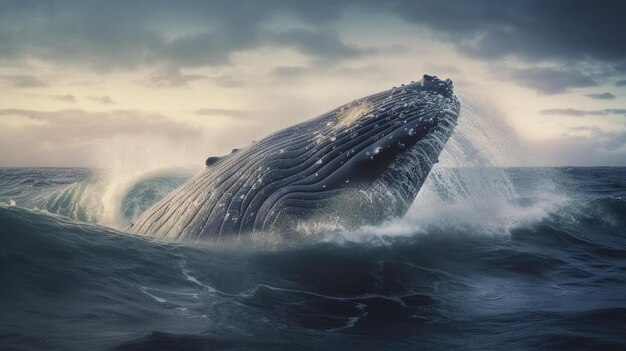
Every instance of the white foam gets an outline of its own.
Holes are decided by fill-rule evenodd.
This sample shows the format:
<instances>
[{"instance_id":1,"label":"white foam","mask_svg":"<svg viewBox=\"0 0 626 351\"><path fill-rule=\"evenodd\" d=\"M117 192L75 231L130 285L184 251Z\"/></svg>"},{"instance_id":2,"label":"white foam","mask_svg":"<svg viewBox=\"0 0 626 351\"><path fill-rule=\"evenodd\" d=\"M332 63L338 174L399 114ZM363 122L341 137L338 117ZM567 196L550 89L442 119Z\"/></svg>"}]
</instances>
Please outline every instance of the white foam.
<instances>
[{"instance_id":1,"label":"white foam","mask_svg":"<svg viewBox=\"0 0 626 351\"><path fill-rule=\"evenodd\" d=\"M140 291L142 292L153 299L157 302L162 303L167 303L167 300L158 296L155 295L149 292L148 289L150 289L150 288L142 286L141 288L140 286Z\"/></svg>"}]
</instances>

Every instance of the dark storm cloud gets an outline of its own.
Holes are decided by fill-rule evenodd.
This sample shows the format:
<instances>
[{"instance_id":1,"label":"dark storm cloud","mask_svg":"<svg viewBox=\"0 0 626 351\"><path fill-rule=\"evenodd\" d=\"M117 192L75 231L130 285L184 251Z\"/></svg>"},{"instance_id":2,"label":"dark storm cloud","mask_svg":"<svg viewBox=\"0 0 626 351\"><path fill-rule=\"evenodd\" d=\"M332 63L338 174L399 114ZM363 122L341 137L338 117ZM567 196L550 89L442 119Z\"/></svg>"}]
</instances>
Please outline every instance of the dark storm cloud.
<instances>
[{"instance_id":1,"label":"dark storm cloud","mask_svg":"<svg viewBox=\"0 0 626 351\"><path fill-rule=\"evenodd\" d=\"M545 69L537 68L509 76L519 83L545 93L551 94L564 92L571 88L592 86L612 76L626 74L626 41L622 39L626 29L624 18L626 3L622 1L602 0L591 2L584 0L481 0L469 1L429 0L417 1L404 0L393 3L392 9L398 16L415 25L430 30L433 36L452 43L459 51L473 57L495 61L515 56L530 63L541 61L555 64L563 68L548 77L541 75Z\"/></svg>"},{"instance_id":2,"label":"dark storm cloud","mask_svg":"<svg viewBox=\"0 0 626 351\"><path fill-rule=\"evenodd\" d=\"M375 50L370 48L365 49L347 45L334 33L303 30L293 30L280 32L273 35L274 42L284 46L293 46L303 53L313 57L319 57L333 59L351 58L360 56L369 53L375 52Z\"/></svg>"},{"instance_id":3,"label":"dark storm cloud","mask_svg":"<svg viewBox=\"0 0 626 351\"><path fill-rule=\"evenodd\" d=\"M546 94L554 94L564 92L571 88L589 87L597 85L596 81L590 77L574 70L568 70L549 68L526 68L524 69L508 69L508 76L519 84Z\"/></svg>"},{"instance_id":4,"label":"dark storm cloud","mask_svg":"<svg viewBox=\"0 0 626 351\"><path fill-rule=\"evenodd\" d=\"M615 86L619 87L623 87L626 86L626 80L619 80L621 81L617 81L615 84Z\"/></svg>"},{"instance_id":5,"label":"dark storm cloud","mask_svg":"<svg viewBox=\"0 0 626 351\"><path fill-rule=\"evenodd\" d=\"M370 53L372 49L354 47L346 43L331 29L325 25L337 17L343 5L313 6L303 2L277 1L260 2L254 1L185 1L175 2L145 1L51 1L47 2L27 1L5 1L0 4L0 56L7 58L33 57L65 64L79 64L102 70L117 68L130 68L146 64L165 64L177 67L191 67L227 64L232 53L251 50L263 45L272 45L292 47L308 55L333 59L350 58ZM284 28L280 30L269 30L266 25L282 13L296 18L313 29Z\"/></svg>"},{"instance_id":6,"label":"dark storm cloud","mask_svg":"<svg viewBox=\"0 0 626 351\"><path fill-rule=\"evenodd\" d=\"M11 59L31 57L67 65L77 64L101 70L136 67L140 65L156 65L175 69L229 64L232 54L269 46L291 47L308 56L330 63L376 53L376 49L352 45L340 36L337 28L343 14L365 12L390 15L413 25L436 38L449 42L465 55L488 60L516 57L529 63L544 62L560 67L556 72L548 72L543 68L532 68L508 76L521 84L549 94L563 92L571 88L592 86L611 76L626 74L626 22L623 17L626 12L626 2L605 0L591 2L580 0L493 0L457 1L446 0L336 1L273 0L263 1L179 1L149 0L127 1L24 1L3 1L0 5L0 57ZM153 79L159 84L183 86L201 77L186 76L179 72L173 71ZM299 71L295 68L278 70L273 74L288 75ZM355 21L347 25L367 27L368 23ZM284 25L283 18L288 18L296 27Z\"/></svg>"},{"instance_id":7,"label":"dark storm cloud","mask_svg":"<svg viewBox=\"0 0 626 351\"><path fill-rule=\"evenodd\" d=\"M607 92L603 93L594 93L586 94L586 96L594 99L607 100L611 100L616 98L616 94L615 96L614 94Z\"/></svg>"},{"instance_id":8,"label":"dark storm cloud","mask_svg":"<svg viewBox=\"0 0 626 351\"><path fill-rule=\"evenodd\" d=\"M561 115L578 117L587 116L597 116L618 115L622 115L626 116L626 109L613 109L591 110L583 110L568 108L560 108L558 109L548 109L540 111L541 114L546 115Z\"/></svg>"},{"instance_id":9,"label":"dark storm cloud","mask_svg":"<svg viewBox=\"0 0 626 351\"><path fill-rule=\"evenodd\" d=\"M406 0L395 3L393 7L396 13L403 18L415 24L433 29L438 36L452 42L464 51L473 55L486 58L498 58L511 54L534 59L561 59L565 60L595 58L623 64L626 55L626 43L623 39L623 35L626 31L624 16L626 12L626 3L621 1L603 0L591 2L584 0L528 0L524 1L512 0L487 0L465 1L437 0L413 1Z\"/></svg>"}]
</instances>

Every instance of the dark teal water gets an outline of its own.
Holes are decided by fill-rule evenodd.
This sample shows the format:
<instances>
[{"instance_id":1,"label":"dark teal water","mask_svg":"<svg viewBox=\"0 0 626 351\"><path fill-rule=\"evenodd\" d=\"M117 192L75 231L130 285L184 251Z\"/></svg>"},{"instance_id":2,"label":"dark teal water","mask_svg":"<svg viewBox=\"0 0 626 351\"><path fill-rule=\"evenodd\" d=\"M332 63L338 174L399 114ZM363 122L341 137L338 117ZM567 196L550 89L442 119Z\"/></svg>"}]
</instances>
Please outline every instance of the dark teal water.
<instances>
[{"instance_id":1,"label":"dark teal water","mask_svg":"<svg viewBox=\"0 0 626 351\"><path fill-rule=\"evenodd\" d=\"M236 243L174 244L128 235L102 225L108 204L102 201L108 191L88 169L0 169L0 295L0 349L15 350L299 350L338 350L495 349L618 350L626 347L626 168L515 168L503 170L515 188L511 216L497 211L500 205L473 210L488 198L446 208L418 208L409 213L417 218L344 235L340 233L312 238L291 233L289 242L259 239ZM183 181L186 176L168 174L138 181L115 197L118 228ZM423 211L442 215L441 221L419 222Z\"/></svg>"}]
</instances>

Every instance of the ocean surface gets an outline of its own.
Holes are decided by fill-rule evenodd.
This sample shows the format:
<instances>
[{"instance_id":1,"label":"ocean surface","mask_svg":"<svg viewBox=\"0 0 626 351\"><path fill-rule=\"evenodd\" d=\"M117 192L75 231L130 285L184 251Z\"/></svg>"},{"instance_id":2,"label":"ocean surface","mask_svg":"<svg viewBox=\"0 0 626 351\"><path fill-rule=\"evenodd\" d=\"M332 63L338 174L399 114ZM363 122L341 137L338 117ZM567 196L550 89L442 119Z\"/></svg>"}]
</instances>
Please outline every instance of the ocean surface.
<instances>
[{"instance_id":1,"label":"ocean surface","mask_svg":"<svg viewBox=\"0 0 626 351\"><path fill-rule=\"evenodd\" d=\"M157 172L131 181L112 181L95 170L64 168L0 168L0 350L15 350L466 350L470 349L525 350L626 350L626 168L440 168L434 170L406 217L354 231L344 231L339 228L321 228L213 243L170 243L123 233L130 221L188 178L188 172Z\"/></svg>"}]
</instances>

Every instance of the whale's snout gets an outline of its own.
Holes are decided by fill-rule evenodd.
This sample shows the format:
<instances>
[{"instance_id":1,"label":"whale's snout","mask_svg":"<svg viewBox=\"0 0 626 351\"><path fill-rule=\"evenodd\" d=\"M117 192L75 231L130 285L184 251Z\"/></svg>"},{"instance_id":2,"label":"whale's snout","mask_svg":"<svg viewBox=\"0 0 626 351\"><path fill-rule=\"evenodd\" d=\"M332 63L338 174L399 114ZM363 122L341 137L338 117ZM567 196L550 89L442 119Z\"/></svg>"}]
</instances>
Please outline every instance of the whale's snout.
<instances>
[{"instance_id":1,"label":"whale's snout","mask_svg":"<svg viewBox=\"0 0 626 351\"><path fill-rule=\"evenodd\" d=\"M453 93L453 84L452 80L448 79L443 80L438 78L437 76L432 76L425 74L421 83L424 90L428 91L432 91L437 93L445 97L452 97Z\"/></svg>"}]
</instances>

